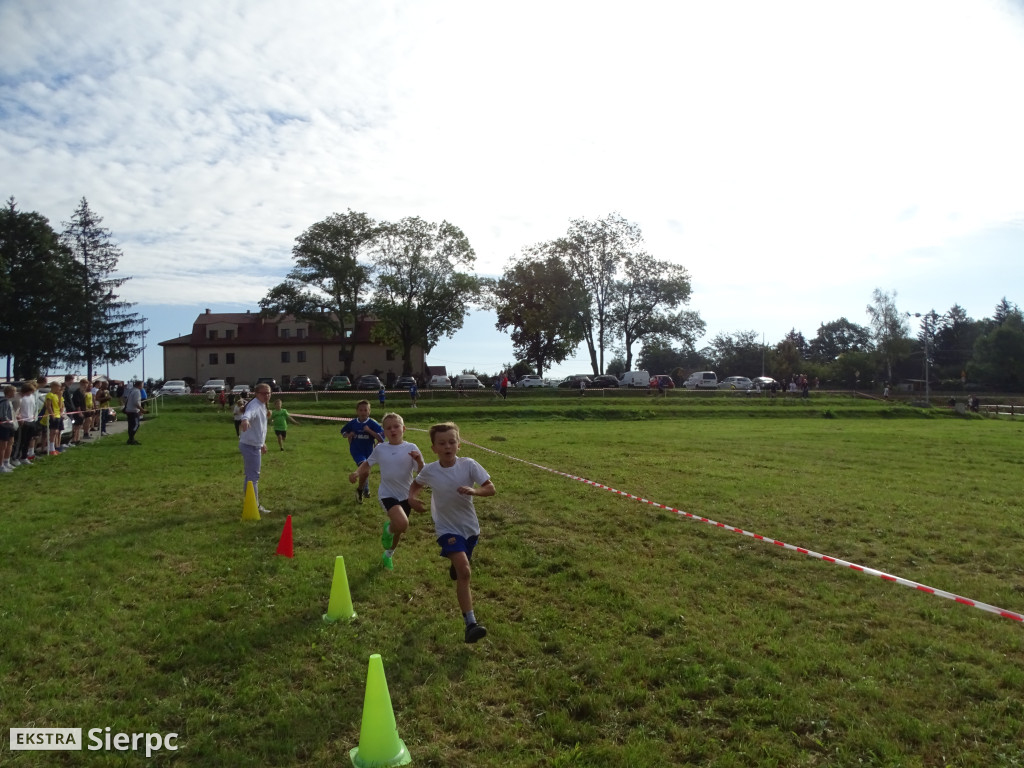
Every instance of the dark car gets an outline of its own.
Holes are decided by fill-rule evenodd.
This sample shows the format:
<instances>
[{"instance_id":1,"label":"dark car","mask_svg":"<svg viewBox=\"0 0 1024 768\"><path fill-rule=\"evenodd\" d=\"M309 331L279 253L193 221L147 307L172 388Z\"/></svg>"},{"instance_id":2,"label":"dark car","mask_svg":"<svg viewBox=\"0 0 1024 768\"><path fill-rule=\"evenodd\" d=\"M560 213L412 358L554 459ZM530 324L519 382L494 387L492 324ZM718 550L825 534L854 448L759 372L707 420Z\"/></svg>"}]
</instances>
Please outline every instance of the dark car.
<instances>
[{"instance_id":1,"label":"dark car","mask_svg":"<svg viewBox=\"0 0 1024 768\"><path fill-rule=\"evenodd\" d=\"M587 388L592 387L592 381L588 376L582 375L573 375L567 377L557 384L558 388L568 388L579 389L581 380Z\"/></svg>"},{"instance_id":2,"label":"dark car","mask_svg":"<svg viewBox=\"0 0 1024 768\"><path fill-rule=\"evenodd\" d=\"M376 375L364 375L359 378L356 387L357 390L371 390L375 391L380 389L384 385Z\"/></svg>"},{"instance_id":3,"label":"dark car","mask_svg":"<svg viewBox=\"0 0 1024 768\"><path fill-rule=\"evenodd\" d=\"M263 384L269 385L272 392L280 392L281 388L278 384L275 378L271 377L261 377L256 380L256 385Z\"/></svg>"},{"instance_id":4,"label":"dark car","mask_svg":"<svg viewBox=\"0 0 1024 768\"><path fill-rule=\"evenodd\" d=\"M408 390L416 383L415 377L409 376L401 376L395 381L394 388Z\"/></svg>"},{"instance_id":5,"label":"dark car","mask_svg":"<svg viewBox=\"0 0 1024 768\"><path fill-rule=\"evenodd\" d=\"M350 379L347 375L335 375L330 379L325 388L326 390L333 391L340 391L352 389L352 383Z\"/></svg>"},{"instance_id":6,"label":"dark car","mask_svg":"<svg viewBox=\"0 0 1024 768\"><path fill-rule=\"evenodd\" d=\"M619 384L618 380L615 376L609 375L600 375L593 378L588 386L594 388L618 388Z\"/></svg>"},{"instance_id":7,"label":"dark car","mask_svg":"<svg viewBox=\"0 0 1024 768\"><path fill-rule=\"evenodd\" d=\"M664 374L652 375L650 385L652 389L664 388L665 389L674 389L676 385L671 376Z\"/></svg>"},{"instance_id":8,"label":"dark car","mask_svg":"<svg viewBox=\"0 0 1024 768\"><path fill-rule=\"evenodd\" d=\"M313 387L313 383L309 376L305 375L297 375L290 380L290 391L312 391Z\"/></svg>"}]
</instances>

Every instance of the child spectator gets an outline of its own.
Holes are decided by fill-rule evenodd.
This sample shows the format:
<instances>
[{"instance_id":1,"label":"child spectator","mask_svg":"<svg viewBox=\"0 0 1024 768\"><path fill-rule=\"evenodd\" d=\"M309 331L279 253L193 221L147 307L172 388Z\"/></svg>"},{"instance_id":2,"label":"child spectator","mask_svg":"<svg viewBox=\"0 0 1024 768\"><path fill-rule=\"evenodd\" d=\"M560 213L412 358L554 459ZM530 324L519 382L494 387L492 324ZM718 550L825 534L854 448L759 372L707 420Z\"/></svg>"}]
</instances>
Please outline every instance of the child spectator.
<instances>
[{"instance_id":1,"label":"child spectator","mask_svg":"<svg viewBox=\"0 0 1024 768\"><path fill-rule=\"evenodd\" d=\"M381 541L384 552L382 556L382 566L388 570L394 570L393 556L403 534L408 528L410 507L408 499L409 488L416 473L423 469L424 462L417 446L404 440L405 426L401 416L394 412L384 415L382 422L386 441L375 446L369 458L360 464L357 470L349 474L349 482L362 484L366 482L373 465L379 465L381 478L378 495L380 501L389 518L384 524Z\"/></svg>"},{"instance_id":2,"label":"child spectator","mask_svg":"<svg viewBox=\"0 0 1024 768\"><path fill-rule=\"evenodd\" d=\"M380 424L370 418L371 407L367 400L362 400L357 403L357 418L350 420L341 430L341 434L349 440L351 456L358 466L368 459L376 443L384 440L383 430ZM357 489L357 500L360 504L363 498L369 498L369 493L368 477Z\"/></svg>"},{"instance_id":3,"label":"child spectator","mask_svg":"<svg viewBox=\"0 0 1024 768\"><path fill-rule=\"evenodd\" d=\"M486 470L472 458L457 456L460 445L459 429L453 422L433 425L429 431L432 450L439 459L427 465L420 471L409 489L409 504L411 508L421 512L426 510L419 496L424 487L432 488L430 506L441 556L450 559L449 576L456 581L457 598L465 622L465 643L474 643L486 636L487 630L476 621L470 585L472 555L480 534L480 528L473 501L473 496L493 496L496 490Z\"/></svg>"},{"instance_id":4,"label":"child spectator","mask_svg":"<svg viewBox=\"0 0 1024 768\"><path fill-rule=\"evenodd\" d=\"M280 450L284 452L284 444L287 434L288 422L299 424L283 407L281 398L275 401L275 407L271 415L273 426Z\"/></svg>"},{"instance_id":5,"label":"child spectator","mask_svg":"<svg viewBox=\"0 0 1024 768\"><path fill-rule=\"evenodd\" d=\"M15 417L14 400L18 389L12 385L5 385L0 398L0 473L10 473L14 471L11 463L11 456L17 425Z\"/></svg>"}]
</instances>

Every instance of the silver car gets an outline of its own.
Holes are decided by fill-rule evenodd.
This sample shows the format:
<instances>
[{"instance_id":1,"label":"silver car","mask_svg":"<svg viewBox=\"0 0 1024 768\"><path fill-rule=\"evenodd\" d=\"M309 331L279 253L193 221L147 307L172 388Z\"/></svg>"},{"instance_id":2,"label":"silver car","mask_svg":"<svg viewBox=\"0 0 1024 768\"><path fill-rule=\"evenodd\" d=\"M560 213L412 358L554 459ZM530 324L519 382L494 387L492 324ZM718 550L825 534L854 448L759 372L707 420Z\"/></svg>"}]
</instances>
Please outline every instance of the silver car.
<instances>
[{"instance_id":1,"label":"silver car","mask_svg":"<svg viewBox=\"0 0 1024 768\"><path fill-rule=\"evenodd\" d=\"M158 395L169 396L175 396L186 395L190 393L190 389L184 380L167 380L162 386L157 393Z\"/></svg>"},{"instance_id":2,"label":"silver car","mask_svg":"<svg viewBox=\"0 0 1024 768\"><path fill-rule=\"evenodd\" d=\"M746 377L740 376L731 376L719 381L718 389L737 390L751 390L754 386L752 380Z\"/></svg>"}]
</instances>

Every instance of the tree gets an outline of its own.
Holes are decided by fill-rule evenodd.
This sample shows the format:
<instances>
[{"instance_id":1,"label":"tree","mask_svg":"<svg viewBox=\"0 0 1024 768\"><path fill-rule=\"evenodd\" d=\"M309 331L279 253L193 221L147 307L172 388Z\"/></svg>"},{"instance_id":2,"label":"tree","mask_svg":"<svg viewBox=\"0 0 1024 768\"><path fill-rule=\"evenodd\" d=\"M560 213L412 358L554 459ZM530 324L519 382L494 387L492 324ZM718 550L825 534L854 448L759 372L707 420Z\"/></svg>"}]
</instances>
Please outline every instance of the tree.
<instances>
[{"instance_id":1,"label":"tree","mask_svg":"<svg viewBox=\"0 0 1024 768\"><path fill-rule=\"evenodd\" d=\"M580 219L571 221L567 235L556 243L560 253L566 258L575 278L582 282L589 294L590 304L583 316L584 337L587 344L594 376L600 374L604 367L604 356L612 319L610 315L616 287L616 276L626 257L637 253L643 238L638 226L627 221L620 214L610 214L603 219L593 222Z\"/></svg>"},{"instance_id":2,"label":"tree","mask_svg":"<svg viewBox=\"0 0 1024 768\"><path fill-rule=\"evenodd\" d=\"M14 361L14 377L22 379L34 379L44 370L57 364L66 334L71 331L71 319L65 310L64 297L78 293L71 279L75 264L46 218L35 212L19 212L13 196L0 211L0 354L8 357L8 379L11 375L11 357Z\"/></svg>"},{"instance_id":3,"label":"tree","mask_svg":"<svg viewBox=\"0 0 1024 768\"><path fill-rule=\"evenodd\" d=\"M658 261L643 251L625 256L623 264L623 278L615 283L609 315L613 326L622 336L625 355L625 370L629 370L632 363L632 345L648 337L682 340L691 344L703 333L705 325L697 313L681 311L677 308L688 302L691 292L690 278L685 268L666 261Z\"/></svg>"},{"instance_id":4,"label":"tree","mask_svg":"<svg viewBox=\"0 0 1024 768\"><path fill-rule=\"evenodd\" d=\"M511 338L516 356L535 366L537 374L543 376L545 370L571 356L583 338L582 316L588 305L588 297L581 283L575 280L563 261L552 253L549 245L540 245L527 252L524 257L506 269L503 275L492 287L490 303L497 315L496 329L503 331L511 329Z\"/></svg>"},{"instance_id":5,"label":"tree","mask_svg":"<svg viewBox=\"0 0 1024 768\"><path fill-rule=\"evenodd\" d=\"M893 367L896 361L908 351L908 325L905 315L899 312L895 303L896 295L895 291L890 295L877 288L873 292L873 303L867 306L866 311L870 319L875 346L885 363L888 381L893 381Z\"/></svg>"},{"instance_id":6,"label":"tree","mask_svg":"<svg viewBox=\"0 0 1024 768\"><path fill-rule=\"evenodd\" d=\"M444 220L440 225L414 217L380 225L374 255L378 278L372 308L379 322L375 330L376 339L402 347L404 376L412 374L412 347L418 344L428 353L443 336L450 336L460 329L472 303L480 297L482 283L476 276L458 269L470 267L475 260L474 252L462 230Z\"/></svg>"},{"instance_id":7,"label":"tree","mask_svg":"<svg viewBox=\"0 0 1024 768\"><path fill-rule=\"evenodd\" d=\"M991 330L979 337L975 345L973 361L969 369L970 377L996 390L1007 392L1019 392L1024 390L1024 318L1016 308L1011 308Z\"/></svg>"},{"instance_id":8,"label":"tree","mask_svg":"<svg viewBox=\"0 0 1024 768\"><path fill-rule=\"evenodd\" d=\"M85 362L88 379L93 379L94 364L128 362L137 356L141 346L138 342L141 323L138 314L127 311L135 304L119 300L114 291L130 278L114 276L122 253L113 240L109 230L101 226L103 219L90 210L87 200L83 197L69 222L65 223L61 239L75 263L74 277L76 294L65 308L74 322L76 331L67 335L62 358L70 363Z\"/></svg>"},{"instance_id":9,"label":"tree","mask_svg":"<svg viewBox=\"0 0 1024 768\"><path fill-rule=\"evenodd\" d=\"M870 330L841 317L837 320L820 325L816 335L808 345L807 354L810 360L819 363L829 363L838 359L841 354L857 351L867 351L870 347Z\"/></svg>"},{"instance_id":10,"label":"tree","mask_svg":"<svg viewBox=\"0 0 1024 768\"><path fill-rule=\"evenodd\" d=\"M655 374L662 373L667 373L677 379L682 378L684 373L695 370L701 370L710 366L710 362L699 354L693 347L691 343L680 349L673 348L670 341L662 338L655 337L647 340L637 358L638 368Z\"/></svg>"},{"instance_id":11,"label":"tree","mask_svg":"<svg viewBox=\"0 0 1024 768\"><path fill-rule=\"evenodd\" d=\"M968 363L971 358L975 342L984 330L983 324L968 317L966 312L960 305L955 305L938 319L934 333L932 354L935 361L938 376L942 379L958 379L965 375Z\"/></svg>"},{"instance_id":12,"label":"tree","mask_svg":"<svg viewBox=\"0 0 1024 768\"><path fill-rule=\"evenodd\" d=\"M763 348L759 334L755 331L740 331L733 334L718 334L703 352L715 369L719 370L725 375L747 375L761 368Z\"/></svg>"},{"instance_id":13,"label":"tree","mask_svg":"<svg viewBox=\"0 0 1024 768\"><path fill-rule=\"evenodd\" d=\"M1009 318L1015 315L1019 315L1021 310L1013 303L1008 301L1004 295L996 307L993 319L996 325L1001 325Z\"/></svg>"},{"instance_id":14,"label":"tree","mask_svg":"<svg viewBox=\"0 0 1024 768\"><path fill-rule=\"evenodd\" d=\"M335 213L305 230L297 239L292 251L295 264L282 283L272 288L260 303L263 314L287 314L309 322L312 326L336 336L341 349L343 373L351 375L357 338L352 331L365 311L372 267L360 260L368 256L378 234L377 224L364 213L350 211L344 214Z\"/></svg>"}]
</instances>

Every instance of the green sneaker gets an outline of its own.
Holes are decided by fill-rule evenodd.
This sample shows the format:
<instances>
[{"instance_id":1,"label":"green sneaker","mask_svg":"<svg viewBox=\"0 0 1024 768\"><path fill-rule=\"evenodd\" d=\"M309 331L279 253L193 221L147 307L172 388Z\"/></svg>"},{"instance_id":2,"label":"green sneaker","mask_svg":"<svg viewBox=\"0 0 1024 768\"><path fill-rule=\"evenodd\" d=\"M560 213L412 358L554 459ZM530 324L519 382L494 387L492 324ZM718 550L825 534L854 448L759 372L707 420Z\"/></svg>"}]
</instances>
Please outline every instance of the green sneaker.
<instances>
[{"instance_id":1,"label":"green sneaker","mask_svg":"<svg viewBox=\"0 0 1024 768\"><path fill-rule=\"evenodd\" d=\"M388 529L389 525L389 521L384 523L381 539L382 547L386 550L391 549L394 540L394 536Z\"/></svg>"},{"instance_id":2,"label":"green sneaker","mask_svg":"<svg viewBox=\"0 0 1024 768\"><path fill-rule=\"evenodd\" d=\"M385 553L382 554L381 564L386 570L393 571L394 567L393 558Z\"/></svg>"}]
</instances>

